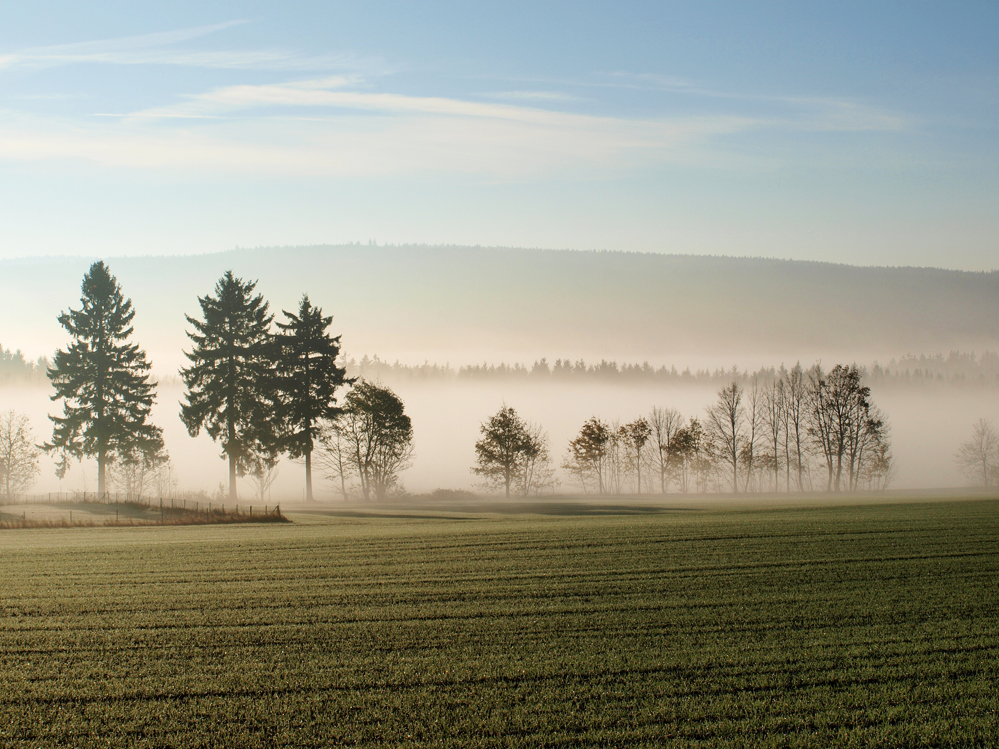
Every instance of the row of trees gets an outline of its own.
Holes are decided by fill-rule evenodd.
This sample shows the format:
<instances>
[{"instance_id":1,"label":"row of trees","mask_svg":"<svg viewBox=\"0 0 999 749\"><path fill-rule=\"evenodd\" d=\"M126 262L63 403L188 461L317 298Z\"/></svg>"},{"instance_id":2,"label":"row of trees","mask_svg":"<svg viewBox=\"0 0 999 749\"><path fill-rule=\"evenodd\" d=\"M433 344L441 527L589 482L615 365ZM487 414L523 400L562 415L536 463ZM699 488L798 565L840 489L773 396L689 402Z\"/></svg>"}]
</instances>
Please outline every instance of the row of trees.
<instances>
[{"instance_id":1,"label":"row of trees","mask_svg":"<svg viewBox=\"0 0 999 749\"><path fill-rule=\"evenodd\" d=\"M886 417L874 403L857 366L837 366L827 373L817 366L805 372L799 365L789 371L783 368L769 379L754 378L747 387L734 381L719 390L716 401L707 408L704 418L685 419L674 409L655 407L649 415L626 424L608 423L592 416L569 443L562 466L585 492L607 493L687 491L806 491L821 483L829 491L887 488L894 474ZM489 484L526 495L553 486L547 435L537 426L526 423L506 406L482 425L473 471Z\"/></svg>"},{"instance_id":2,"label":"row of trees","mask_svg":"<svg viewBox=\"0 0 999 749\"><path fill-rule=\"evenodd\" d=\"M347 372L363 377L375 377L386 381L409 380L459 380L470 381L515 380L535 382L596 381L619 384L660 383L673 385L694 384L725 384L735 381L748 388L754 379L770 380L780 371L770 365L756 371L742 370L735 367L691 370L662 366L656 367L647 362L633 363L602 360L598 363L588 363L583 360L556 359L553 365L544 357L530 364L518 363L481 364L456 367L427 362L415 365L387 361L365 355L359 359L351 358L346 363ZM864 380L880 387L937 384L947 383L957 386L999 386L999 354L987 350L980 355L953 351L947 356L907 355L884 366L876 363L869 367L858 367Z\"/></svg>"},{"instance_id":3,"label":"row of trees","mask_svg":"<svg viewBox=\"0 0 999 749\"><path fill-rule=\"evenodd\" d=\"M181 376L187 388L180 416L192 437L204 430L220 444L229 465L229 498L235 502L237 477L249 473L264 481L282 453L304 461L307 499L313 499L312 456L320 441L338 439L349 447L340 463L341 472L356 470L368 496L370 486L377 496L393 481L384 474L403 465L412 441L412 430L400 400L389 389L363 382L349 393L343 408L336 403L339 389L355 384L337 362L341 339L327 332L332 321L304 295L297 313L283 312L285 320L277 322L252 282L245 282L226 271L211 294L200 298L201 319L186 315L192 347ZM168 462L161 429L149 420L156 389L145 352L130 340L135 312L104 262L96 262L83 278L81 308L60 314L59 321L73 339L66 350L58 350L47 373L55 389L53 400L63 400L63 415L53 417L53 438L44 448L56 454L59 476L64 475L70 458L95 457L98 464L98 494L106 495L109 473L141 481L147 472Z\"/></svg>"}]
</instances>

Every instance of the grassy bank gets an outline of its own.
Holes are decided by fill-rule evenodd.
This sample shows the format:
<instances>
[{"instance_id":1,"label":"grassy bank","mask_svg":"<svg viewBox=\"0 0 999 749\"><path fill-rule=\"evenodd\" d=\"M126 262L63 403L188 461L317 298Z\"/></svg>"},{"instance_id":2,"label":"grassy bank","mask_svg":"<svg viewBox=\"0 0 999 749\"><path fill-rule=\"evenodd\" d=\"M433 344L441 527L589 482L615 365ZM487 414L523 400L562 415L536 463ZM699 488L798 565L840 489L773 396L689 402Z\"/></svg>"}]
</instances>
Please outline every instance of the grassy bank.
<instances>
[{"instance_id":1,"label":"grassy bank","mask_svg":"<svg viewBox=\"0 0 999 749\"><path fill-rule=\"evenodd\" d=\"M980 500L699 510L648 502L535 514L431 510L298 516L294 525L36 530L0 537L5 589L0 610L0 744L149 745L544 745L801 746L805 745L990 746L999 741L999 501Z\"/></svg>"}]
</instances>

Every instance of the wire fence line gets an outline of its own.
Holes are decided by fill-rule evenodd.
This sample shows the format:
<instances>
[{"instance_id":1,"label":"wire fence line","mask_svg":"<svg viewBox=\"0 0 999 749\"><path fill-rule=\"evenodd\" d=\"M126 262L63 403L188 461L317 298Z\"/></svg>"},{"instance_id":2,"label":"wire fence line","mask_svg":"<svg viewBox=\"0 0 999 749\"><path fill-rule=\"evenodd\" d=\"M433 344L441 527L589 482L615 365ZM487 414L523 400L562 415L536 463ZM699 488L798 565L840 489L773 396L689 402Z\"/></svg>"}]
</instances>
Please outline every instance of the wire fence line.
<instances>
[{"instance_id":1,"label":"wire fence line","mask_svg":"<svg viewBox=\"0 0 999 749\"><path fill-rule=\"evenodd\" d=\"M260 505L250 505L235 503L228 503L170 497L166 498L128 493L110 492L100 495L96 492L74 491L76 492L53 492L42 494L20 494L7 498L0 497L0 506L43 504L51 505L74 504L99 504L111 506L126 505L154 510L175 512L187 512L225 515L230 514L246 516L280 514L280 505L263 505L263 512Z\"/></svg>"}]
</instances>

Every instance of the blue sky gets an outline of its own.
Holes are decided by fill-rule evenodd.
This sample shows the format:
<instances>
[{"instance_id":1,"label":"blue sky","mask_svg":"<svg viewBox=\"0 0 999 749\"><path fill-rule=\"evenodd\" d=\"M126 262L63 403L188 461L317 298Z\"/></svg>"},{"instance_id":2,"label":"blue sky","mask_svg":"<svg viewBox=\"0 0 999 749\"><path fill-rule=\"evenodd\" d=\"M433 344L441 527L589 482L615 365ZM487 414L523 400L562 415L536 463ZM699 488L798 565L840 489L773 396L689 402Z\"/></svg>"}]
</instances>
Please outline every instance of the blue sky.
<instances>
[{"instance_id":1,"label":"blue sky","mask_svg":"<svg viewBox=\"0 0 999 749\"><path fill-rule=\"evenodd\" d=\"M244 246L361 242L472 244L764 256L877 265L925 265L974 270L999 268L999 6L994 3L589 3L585 2L423 3L410 2L236 3L33 3L5 8L0 43L0 257L198 253Z\"/></svg>"}]
</instances>

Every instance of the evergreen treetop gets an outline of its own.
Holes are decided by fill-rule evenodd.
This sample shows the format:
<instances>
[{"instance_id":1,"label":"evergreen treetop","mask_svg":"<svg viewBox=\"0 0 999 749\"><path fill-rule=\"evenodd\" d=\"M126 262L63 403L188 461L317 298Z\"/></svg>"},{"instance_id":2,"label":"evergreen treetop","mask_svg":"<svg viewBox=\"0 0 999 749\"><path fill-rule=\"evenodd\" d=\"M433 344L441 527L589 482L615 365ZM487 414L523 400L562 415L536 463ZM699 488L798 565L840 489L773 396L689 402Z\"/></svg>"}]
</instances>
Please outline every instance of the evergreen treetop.
<instances>
[{"instance_id":1,"label":"evergreen treetop","mask_svg":"<svg viewBox=\"0 0 999 749\"><path fill-rule=\"evenodd\" d=\"M106 466L110 460L156 455L163 449L162 430L148 422L156 385L149 376L150 365L139 345L127 343L133 331L131 324L135 314L130 300L124 298L117 280L101 260L91 266L82 283L81 309L62 313L58 320L74 339L67 350L58 350L47 373L55 389L52 400L63 399L64 416L50 416L54 424L53 439L44 449L59 452L58 474L65 475L68 458L96 457L98 462L98 491L102 496L106 491Z\"/></svg>"},{"instance_id":2,"label":"evergreen treetop","mask_svg":"<svg viewBox=\"0 0 999 749\"><path fill-rule=\"evenodd\" d=\"M214 296L199 297L203 320L184 315L194 330L187 333L194 345L192 351L184 353L192 364L180 372L188 391L181 409L181 418L191 435L196 436L203 427L213 439L220 442L230 465L230 497L236 499L235 477L253 470L261 455L271 455L275 449L277 424L273 346L269 329L273 318L262 295L253 293L257 283L243 281L228 270L216 284Z\"/></svg>"}]
</instances>

